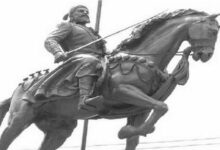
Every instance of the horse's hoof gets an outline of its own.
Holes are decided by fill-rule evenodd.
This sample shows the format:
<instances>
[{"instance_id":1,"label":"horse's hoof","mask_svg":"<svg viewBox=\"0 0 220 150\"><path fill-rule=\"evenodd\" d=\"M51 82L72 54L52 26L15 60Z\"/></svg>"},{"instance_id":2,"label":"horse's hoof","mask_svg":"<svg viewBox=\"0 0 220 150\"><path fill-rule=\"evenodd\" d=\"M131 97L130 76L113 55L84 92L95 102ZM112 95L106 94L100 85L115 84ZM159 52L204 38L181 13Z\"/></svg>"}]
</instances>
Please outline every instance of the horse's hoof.
<instances>
[{"instance_id":1,"label":"horse's hoof","mask_svg":"<svg viewBox=\"0 0 220 150\"><path fill-rule=\"evenodd\" d=\"M155 130L155 126L153 126L148 132L147 134L150 134L154 132Z\"/></svg>"},{"instance_id":2,"label":"horse's hoof","mask_svg":"<svg viewBox=\"0 0 220 150\"><path fill-rule=\"evenodd\" d=\"M136 135L137 131L136 128L133 127L129 125L126 126L121 128L121 129L118 134L119 139L123 139L132 137L132 136Z\"/></svg>"},{"instance_id":3,"label":"horse's hoof","mask_svg":"<svg viewBox=\"0 0 220 150\"><path fill-rule=\"evenodd\" d=\"M149 134L150 134L154 132L155 130L155 126L154 126L148 131L143 132L143 134L141 134L141 135L146 137L148 133Z\"/></svg>"}]
</instances>

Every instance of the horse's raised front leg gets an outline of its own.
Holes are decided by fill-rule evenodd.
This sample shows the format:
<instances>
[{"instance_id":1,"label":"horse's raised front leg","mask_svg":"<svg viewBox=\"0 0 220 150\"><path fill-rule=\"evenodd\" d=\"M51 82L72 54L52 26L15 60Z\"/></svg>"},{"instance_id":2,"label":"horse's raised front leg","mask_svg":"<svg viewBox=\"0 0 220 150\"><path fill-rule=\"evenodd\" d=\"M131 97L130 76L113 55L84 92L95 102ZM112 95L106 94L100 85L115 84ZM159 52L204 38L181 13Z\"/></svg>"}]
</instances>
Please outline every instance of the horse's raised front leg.
<instances>
[{"instance_id":1,"label":"horse's raised front leg","mask_svg":"<svg viewBox=\"0 0 220 150\"><path fill-rule=\"evenodd\" d=\"M55 120L51 119L45 119L47 120L42 120L42 122L39 122L35 124L44 132L45 136L43 141L39 149L40 150L57 150L66 140L72 133L74 129L77 125L77 121L72 119L61 119Z\"/></svg>"},{"instance_id":2,"label":"horse's raised front leg","mask_svg":"<svg viewBox=\"0 0 220 150\"><path fill-rule=\"evenodd\" d=\"M34 117L33 109L32 108L28 102L22 101L21 100L21 104L18 111L16 112L15 112L12 110L10 114L8 125L4 131L3 132L0 139L0 150L6 150L16 137L26 128L31 124Z\"/></svg>"},{"instance_id":3,"label":"horse's raised front leg","mask_svg":"<svg viewBox=\"0 0 220 150\"><path fill-rule=\"evenodd\" d=\"M145 122L140 126L136 128L134 127L127 126L121 129L118 135L120 139L127 138L137 135L145 135L150 132L154 126L155 123L166 113L168 109L167 105L163 102L161 102L152 98L144 93L139 89L131 85L123 84L121 85L119 85L118 88L114 89L113 94L113 98L118 101L125 103L134 105L139 107L143 107L153 109L153 111L148 120Z\"/></svg>"},{"instance_id":4,"label":"horse's raised front leg","mask_svg":"<svg viewBox=\"0 0 220 150\"><path fill-rule=\"evenodd\" d=\"M149 115L150 114L150 110L145 113L139 115L128 117L127 124L127 126L139 127L142 123L143 124L146 119ZM133 136L129 138L127 138L126 143L126 149L124 150L135 150L137 146L139 143L139 136Z\"/></svg>"}]
</instances>

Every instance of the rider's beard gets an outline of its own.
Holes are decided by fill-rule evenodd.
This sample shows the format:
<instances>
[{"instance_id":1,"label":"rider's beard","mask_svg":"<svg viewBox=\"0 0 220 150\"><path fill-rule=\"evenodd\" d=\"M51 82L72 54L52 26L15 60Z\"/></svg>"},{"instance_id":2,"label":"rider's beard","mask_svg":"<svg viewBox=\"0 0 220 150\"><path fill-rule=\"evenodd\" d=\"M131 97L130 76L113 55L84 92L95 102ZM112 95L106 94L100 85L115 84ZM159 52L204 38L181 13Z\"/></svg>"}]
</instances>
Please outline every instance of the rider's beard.
<instances>
[{"instance_id":1,"label":"rider's beard","mask_svg":"<svg viewBox=\"0 0 220 150\"><path fill-rule=\"evenodd\" d=\"M79 17L74 21L78 24L85 24L90 23L90 19L87 15L85 15L83 16Z\"/></svg>"}]
</instances>

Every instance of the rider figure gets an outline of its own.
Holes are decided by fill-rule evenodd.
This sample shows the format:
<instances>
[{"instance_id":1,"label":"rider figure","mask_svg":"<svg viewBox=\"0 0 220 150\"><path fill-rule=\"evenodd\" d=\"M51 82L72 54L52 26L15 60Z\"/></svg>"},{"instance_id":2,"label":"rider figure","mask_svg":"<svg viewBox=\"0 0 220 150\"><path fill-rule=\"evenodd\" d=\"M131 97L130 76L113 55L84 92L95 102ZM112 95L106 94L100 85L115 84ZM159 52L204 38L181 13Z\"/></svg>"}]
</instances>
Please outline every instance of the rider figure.
<instances>
[{"instance_id":1,"label":"rider figure","mask_svg":"<svg viewBox=\"0 0 220 150\"><path fill-rule=\"evenodd\" d=\"M100 37L93 29L86 26L87 23L90 23L90 19L88 15L89 13L88 8L82 5L78 5L70 9L69 13L64 16L63 19L64 20L70 19L68 22L64 22L59 25L56 30L51 33L48 37L45 42L45 47L48 51L54 55L55 59L55 63L61 62L73 57L80 57L82 60L82 67L78 71L78 76L76 75L78 79L79 93L79 100L78 109L84 108L82 107L85 106L85 101L90 98L93 92L95 86L94 86L97 80L100 75L97 70L97 66L101 67L101 59L105 54L105 42L103 41L89 45L86 48L80 49L74 53L71 53L69 57L66 53L98 39Z\"/></svg>"}]
</instances>

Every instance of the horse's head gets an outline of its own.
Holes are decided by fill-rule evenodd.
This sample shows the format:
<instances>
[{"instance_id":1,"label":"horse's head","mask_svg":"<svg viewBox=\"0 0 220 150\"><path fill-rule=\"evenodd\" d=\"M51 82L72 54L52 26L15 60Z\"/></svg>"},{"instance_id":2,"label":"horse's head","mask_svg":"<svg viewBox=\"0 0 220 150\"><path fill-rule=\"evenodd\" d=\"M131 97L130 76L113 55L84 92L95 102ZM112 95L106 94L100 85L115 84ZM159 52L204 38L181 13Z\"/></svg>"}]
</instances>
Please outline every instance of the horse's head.
<instances>
[{"instance_id":1,"label":"horse's head","mask_svg":"<svg viewBox=\"0 0 220 150\"><path fill-rule=\"evenodd\" d=\"M219 25L215 18L219 15L219 14L217 15L212 15L201 17L202 18L194 22L189 26L188 35L188 40L192 47L193 55L193 59L197 61L200 60L203 62L205 62L209 60L212 56L214 51L215 43L217 39L217 35L219 30Z\"/></svg>"},{"instance_id":2,"label":"horse's head","mask_svg":"<svg viewBox=\"0 0 220 150\"><path fill-rule=\"evenodd\" d=\"M210 15L204 12L194 10L190 9L182 9L172 12L165 13L161 15L156 16L146 22L141 24L134 29L130 37L124 40L118 47L116 52L124 51L129 54L145 56L159 66L159 68L165 68L169 63L172 58L178 51L183 41L187 40L190 44L193 55L194 60L200 60L204 62L208 61L212 57L219 28L219 25L216 19L217 15Z\"/></svg>"}]
</instances>

